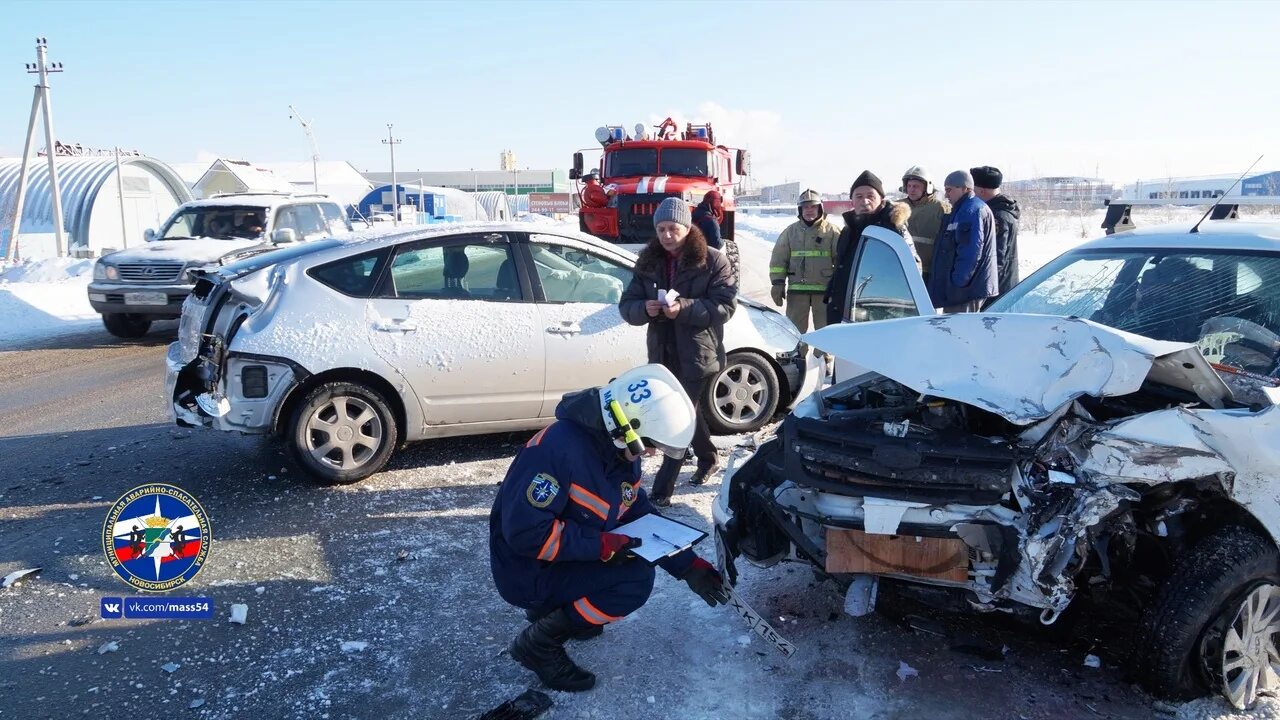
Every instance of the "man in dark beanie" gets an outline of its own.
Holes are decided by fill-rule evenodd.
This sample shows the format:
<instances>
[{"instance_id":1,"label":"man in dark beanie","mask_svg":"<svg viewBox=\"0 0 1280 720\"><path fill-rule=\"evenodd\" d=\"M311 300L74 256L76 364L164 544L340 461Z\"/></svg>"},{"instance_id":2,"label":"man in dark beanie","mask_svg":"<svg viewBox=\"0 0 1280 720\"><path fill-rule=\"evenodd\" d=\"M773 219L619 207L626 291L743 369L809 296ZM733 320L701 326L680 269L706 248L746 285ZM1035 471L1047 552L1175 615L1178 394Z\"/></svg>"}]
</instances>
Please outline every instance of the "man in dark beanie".
<instances>
[{"instance_id":1,"label":"man in dark beanie","mask_svg":"<svg viewBox=\"0 0 1280 720\"><path fill-rule=\"evenodd\" d=\"M946 177L944 191L954 210L946 218L935 247L928 287L933 305L948 313L977 312L985 300L998 294L994 219L991 209L974 194L974 179L968 171L958 169Z\"/></svg>"},{"instance_id":2,"label":"man in dark beanie","mask_svg":"<svg viewBox=\"0 0 1280 720\"><path fill-rule=\"evenodd\" d=\"M911 210L905 203L890 202L885 199L883 185L880 179L868 170L860 174L851 186L850 198L853 202L853 209L843 214L845 226L838 237L836 251L836 266L824 298L827 308L827 324L842 323L845 319L851 272L863 230L870 226L879 226L897 233L905 239L915 257L918 271L920 262L907 226Z\"/></svg>"},{"instance_id":3,"label":"man in dark beanie","mask_svg":"<svg viewBox=\"0 0 1280 720\"><path fill-rule=\"evenodd\" d=\"M1018 283L1019 278L1017 240L1020 212L1018 202L1001 193L1002 174L999 169L989 166L971 168L975 188L974 193L992 209L996 226L996 250L998 270L998 290L1001 295Z\"/></svg>"}]
</instances>

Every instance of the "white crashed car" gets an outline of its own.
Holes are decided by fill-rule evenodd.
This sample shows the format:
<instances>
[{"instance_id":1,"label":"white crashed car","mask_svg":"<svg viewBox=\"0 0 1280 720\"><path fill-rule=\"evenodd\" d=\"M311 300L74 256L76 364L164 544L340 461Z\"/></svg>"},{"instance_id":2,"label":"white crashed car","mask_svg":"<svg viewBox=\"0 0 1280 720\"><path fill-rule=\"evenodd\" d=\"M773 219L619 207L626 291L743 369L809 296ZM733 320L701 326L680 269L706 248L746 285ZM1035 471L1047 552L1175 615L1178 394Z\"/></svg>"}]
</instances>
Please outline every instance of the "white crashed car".
<instances>
[{"instance_id":1,"label":"white crashed car","mask_svg":"<svg viewBox=\"0 0 1280 720\"><path fill-rule=\"evenodd\" d=\"M549 424L564 393L603 383L646 360L645 328L625 324L616 307L637 258L623 249L572 230L546 230L525 224L485 224L393 231L373 230L346 240L322 240L257 256L202 275L184 309L178 339L168 350L167 396L178 424L283 436L305 469L329 482L354 482L379 470L402 442L450 436L535 429ZM739 307L724 329L728 363L701 399L714 433L754 431L817 387L825 370L786 317L740 296Z\"/></svg>"},{"instance_id":2,"label":"white crashed car","mask_svg":"<svg viewBox=\"0 0 1280 720\"><path fill-rule=\"evenodd\" d=\"M862 370L802 401L783 423L778 436L726 475L713 509L725 570L736 577L735 556L766 565L785 559L805 561L847 585L852 609L873 606L878 593L889 592L952 608L1028 614L1051 624L1080 596L1135 614L1134 671L1158 695L1183 698L1214 690L1242 709L1280 686L1280 411L1280 226L1228 221L1206 222L1193 234L1185 226L1139 229L1090 242L1050 262L980 314L935 316L917 282L896 282L903 269L856 260L855 277L868 279L855 302L893 309L899 319L834 326L804 336L807 342Z\"/></svg>"}]
</instances>

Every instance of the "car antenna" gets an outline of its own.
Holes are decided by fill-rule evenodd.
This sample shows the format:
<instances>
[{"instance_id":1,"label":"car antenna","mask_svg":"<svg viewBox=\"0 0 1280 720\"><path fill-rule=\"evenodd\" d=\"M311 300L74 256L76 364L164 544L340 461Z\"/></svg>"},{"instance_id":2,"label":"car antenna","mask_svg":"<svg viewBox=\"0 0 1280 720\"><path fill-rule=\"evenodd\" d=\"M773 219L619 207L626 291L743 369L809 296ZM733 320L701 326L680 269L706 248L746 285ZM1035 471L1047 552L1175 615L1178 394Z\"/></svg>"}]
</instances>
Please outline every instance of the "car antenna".
<instances>
[{"instance_id":1,"label":"car antenna","mask_svg":"<svg viewBox=\"0 0 1280 720\"><path fill-rule=\"evenodd\" d=\"M1195 225L1191 228L1190 233L1198 233L1198 229L1200 225L1225 198L1226 195L1230 193L1261 160L1264 155L1260 155L1229 188L1215 199L1215 203L1209 208Z\"/></svg>"}]
</instances>

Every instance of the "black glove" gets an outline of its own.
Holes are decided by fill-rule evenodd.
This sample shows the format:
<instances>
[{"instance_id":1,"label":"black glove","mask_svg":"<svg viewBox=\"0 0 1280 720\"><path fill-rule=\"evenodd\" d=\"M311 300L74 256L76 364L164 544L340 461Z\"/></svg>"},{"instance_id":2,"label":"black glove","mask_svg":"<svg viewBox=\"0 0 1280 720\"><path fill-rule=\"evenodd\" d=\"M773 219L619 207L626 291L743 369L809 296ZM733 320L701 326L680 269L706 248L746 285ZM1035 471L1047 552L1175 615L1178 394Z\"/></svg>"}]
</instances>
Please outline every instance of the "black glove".
<instances>
[{"instance_id":1,"label":"black glove","mask_svg":"<svg viewBox=\"0 0 1280 720\"><path fill-rule=\"evenodd\" d=\"M687 583L689 587L711 607L728 602L728 596L723 587L722 578L713 566L702 558L696 558L689 569L680 579Z\"/></svg>"},{"instance_id":2,"label":"black glove","mask_svg":"<svg viewBox=\"0 0 1280 720\"><path fill-rule=\"evenodd\" d=\"M770 291L773 302L779 306L783 305L786 295L785 280L777 280L772 283Z\"/></svg>"}]
</instances>

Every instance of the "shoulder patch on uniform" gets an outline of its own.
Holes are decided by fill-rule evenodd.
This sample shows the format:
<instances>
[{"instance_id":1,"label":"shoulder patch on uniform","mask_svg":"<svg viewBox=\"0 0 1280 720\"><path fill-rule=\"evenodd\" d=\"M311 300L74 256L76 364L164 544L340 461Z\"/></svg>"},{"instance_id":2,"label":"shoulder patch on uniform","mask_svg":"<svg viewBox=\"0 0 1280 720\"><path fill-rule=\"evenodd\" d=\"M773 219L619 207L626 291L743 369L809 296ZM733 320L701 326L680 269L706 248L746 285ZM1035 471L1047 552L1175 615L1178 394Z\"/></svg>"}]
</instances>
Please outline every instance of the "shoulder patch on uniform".
<instances>
[{"instance_id":1,"label":"shoulder patch on uniform","mask_svg":"<svg viewBox=\"0 0 1280 720\"><path fill-rule=\"evenodd\" d=\"M636 498L636 487L638 486L628 482L621 482L621 500L623 505L628 508L633 504Z\"/></svg>"},{"instance_id":2,"label":"shoulder patch on uniform","mask_svg":"<svg viewBox=\"0 0 1280 720\"><path fill-rule=\"evenodd\" d=\"M526 493L527 499L532 506L541 509L550 505L558 493L560 488L557 480L553 477L546 473L539 473L532 479Z\"/></svg>"}]
</instances>

